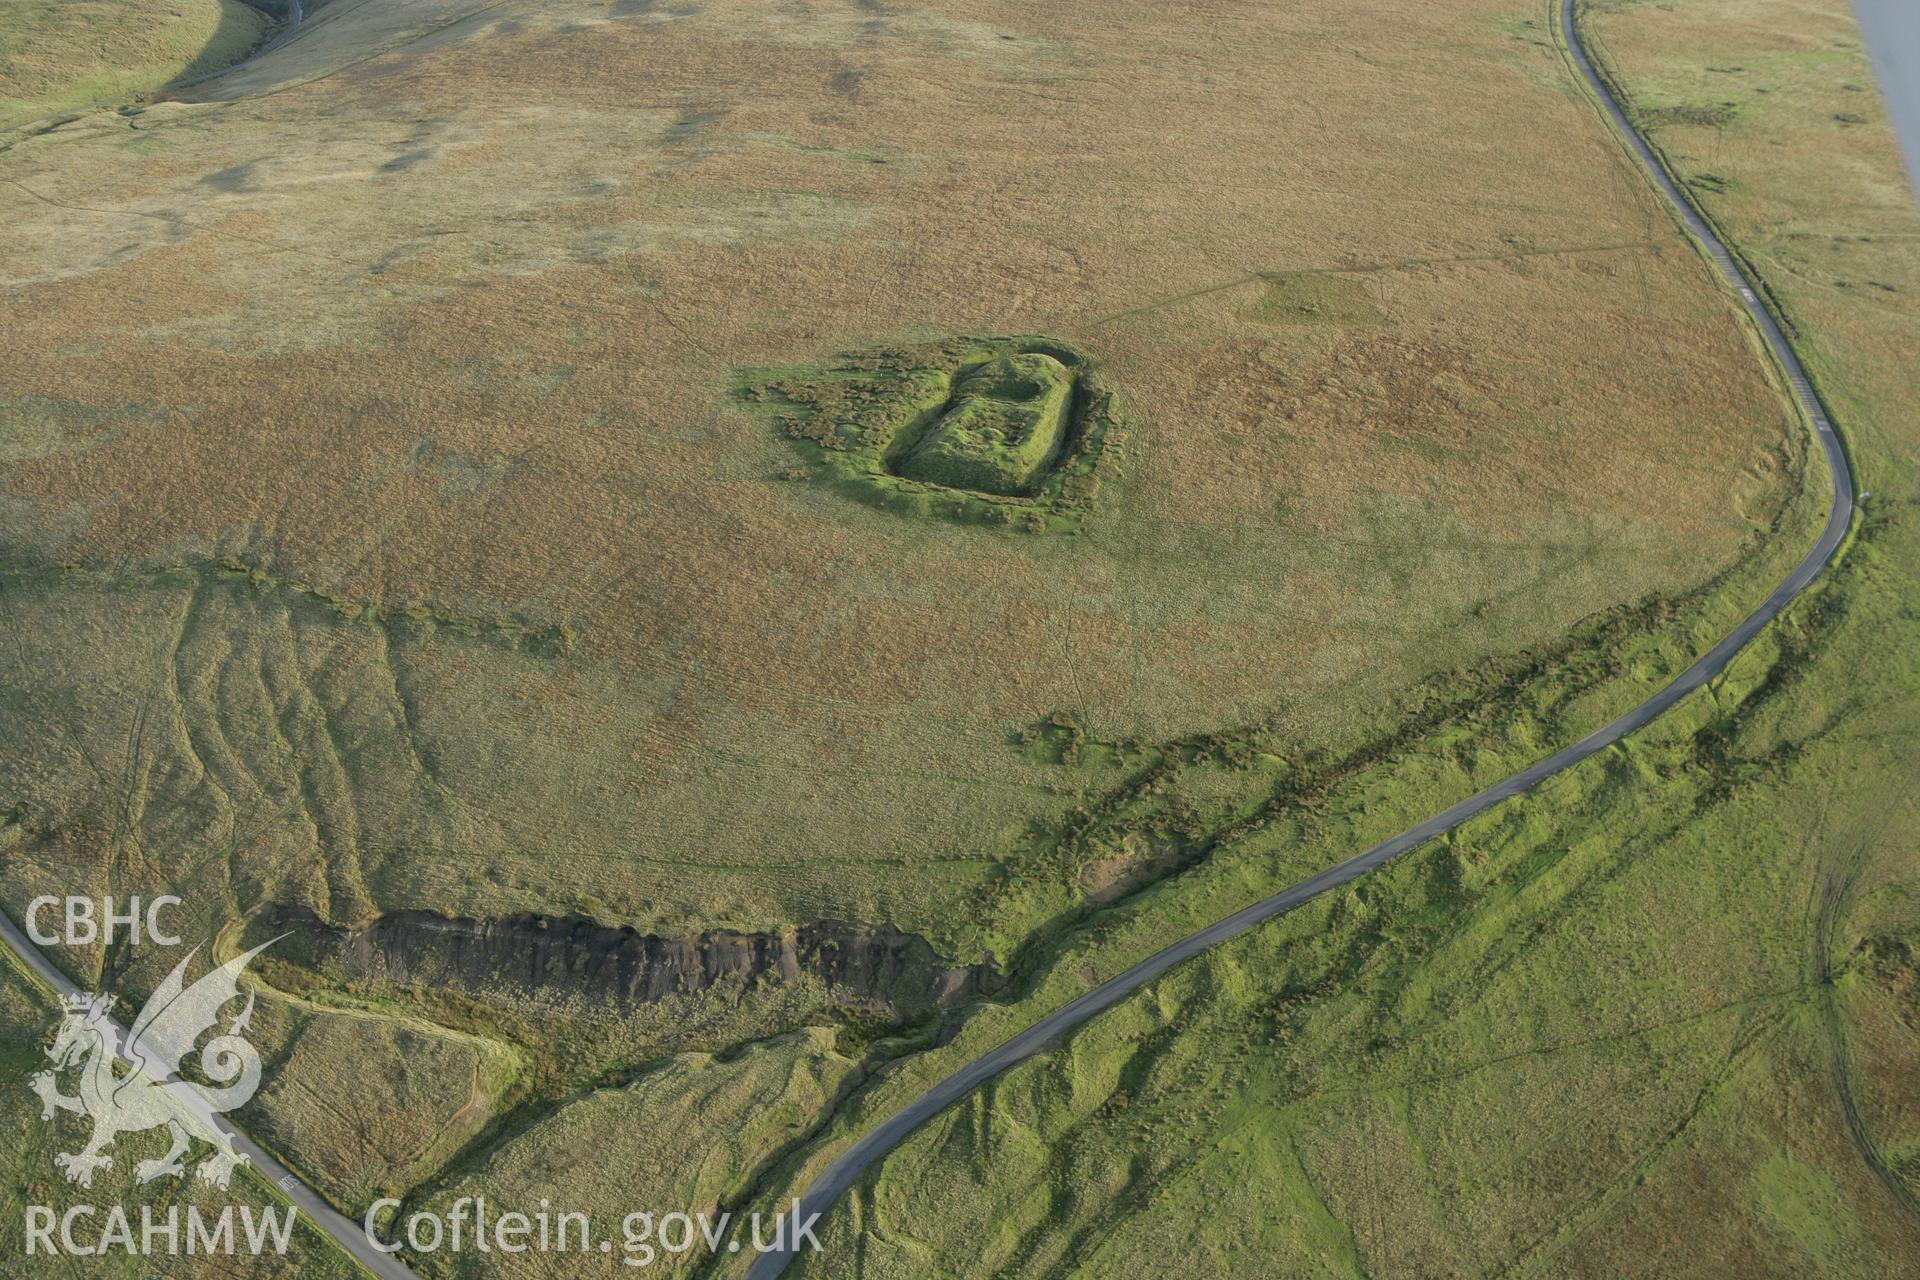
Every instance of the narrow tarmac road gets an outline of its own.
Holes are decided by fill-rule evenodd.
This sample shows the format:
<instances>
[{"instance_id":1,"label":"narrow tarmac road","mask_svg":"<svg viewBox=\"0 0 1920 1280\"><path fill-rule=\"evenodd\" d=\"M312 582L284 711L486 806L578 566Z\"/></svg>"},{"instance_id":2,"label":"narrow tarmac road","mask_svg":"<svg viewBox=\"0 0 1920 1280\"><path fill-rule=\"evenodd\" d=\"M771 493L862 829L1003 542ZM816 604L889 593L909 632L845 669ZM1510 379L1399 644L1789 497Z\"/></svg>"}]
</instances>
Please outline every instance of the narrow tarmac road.
<instances>
[{"instance_id":1,"label":"narrow tarmac road","mask_svg":"<svg viewBox=\"0 0 1920 1280\"><path fill-rule=\"evenodd\" d=\"M1061 1038L1189 958L1245 932L1329 890L1348 883L1626 738L1720 674L1737 653L1804 591L1835 554L1846 537L1856 505L1849 461L1791 346L1728 251L1672 181L1628 119L1581 44L1573 0L1560 0L1559 24L1570 60L1634 157L1688 231L1734 290L1784 372L1795 402L1811 426L1827 460L1832 478L1832 508L1815 545L1764 603L1674 681L1640 705L1576 743L1374 847L1194 933L1096 987L960 1069L857 1140L816 1178L800 1197L799 1218L826 1213L844 1193L917 1128L991 1078L1059 1043ZM747 1272L748 1280L772 1280L784 1272L793 1254L783 1249L758 1256Z\"/></svg>"},{"instance_id":2,"label":"narrow tarmac road","mask_svg":"<svg viewBox=\"0 0 1920 1280\"><path fill-rule=\"evenodd\" d=\"M342 1215L269 1152L225 1119L224 1115L195 1106L196 1117L227 1135L255 1173L308 1218L309 1223L323 1232L379 1280L418 1280L409 1269L375 1247L360 1225ZM59 999L80 994L80 988L56 968L8 917L0 912L0 940ZM113 1022L122 1048L129 1042L128 1029L115 1018Z\"/></svg>"}]
</instances>

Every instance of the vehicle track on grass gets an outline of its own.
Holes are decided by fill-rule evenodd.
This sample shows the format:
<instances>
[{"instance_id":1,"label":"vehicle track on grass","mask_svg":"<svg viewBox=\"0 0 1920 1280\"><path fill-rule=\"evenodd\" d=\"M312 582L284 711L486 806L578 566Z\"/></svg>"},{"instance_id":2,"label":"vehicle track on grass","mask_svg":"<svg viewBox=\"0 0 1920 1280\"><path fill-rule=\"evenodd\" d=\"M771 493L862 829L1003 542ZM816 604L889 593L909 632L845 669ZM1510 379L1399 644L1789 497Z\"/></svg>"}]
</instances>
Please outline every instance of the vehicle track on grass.
<instances>
[{"instance_id":1,"label":"vehicle track on grass","mask_svg":"<svg viewBox=\"0 0 1920 1280\"><path fill-rule=\"evenodd\" d=\"M195 1106L197 1118L228 1136L236 1150L245 1156L251 1174L271 1187L272 1194L288 1202L366 1271L382 1280L419 1280L410 1269L377 1246L360 1224L351 1221L270 1152L219 1114ZM0 941L37 980L62 999L81 994L81 989L61 972L4 913L0 913ZM290 0L288 17L282 29L247 58L212 73L170 83L162 89L173 90L204 83L247 66L281 47L300 27L304 17L300 0ZM91 109L105 109L112 101L1 129L3 133L29 130L49 122L62 122ZM116 1018L111 1020L122 1047L128 1043L129 1030Z\"/></svg>"},{"instance_id":2,"label":"vehicle track on grass","mask_svg":"<svg viewBox=\"0 0 1920 1280\"><path fill-rule=\"evenodd\" d=\"M1855 891L1872 844L1881 839L1892 822L1891 811L1875 832L1857 838L1839 864L1825 869L1818 887L1813 935L1812 975L1817 993L1822 1024L1828 1041L1829 1073L1847 1137L1860 1159L1884 1187L1910 1226L1920 1227L1920 1198L1887 1159L1861 1113L1857 1070L1841 1004L1842 994L1835 981L1834 963L1840 919Z\"/></svg>"},{"instance_id":3,"label":"vehicle track on grass","mask_svg":"<svg viewBox=\"0 0 1920 1280\"><path fill-rule=\"evenodd\" d=\"M1832 509L1812 548L1757 609L1676 679L1642 703L1581 740L1374 847L1201 929L1099 985L962 1067L860 1137L818 1175L799 1197L798 1216L823 1215L858 1181L923 1124L1006 1070L1058 1045L1063 1037L1182 963L1330 890L1345 885L1627 738L1721 674L1736 655L1809 587L1845 542L1855 509L1854 480L1847 455L1794 350L1762 300L1762 294L1633 125L1580 39L1575 0L1554 0L1564 55L1645 177L1649 179L1683 228L1734 291L1785 378L1794 403L1822 449L1832 478ZM748 1280L772 1280L783 1273L794 1255L790 1247L760 1255L747 1270Z\"/></svg>"}]
</instances>

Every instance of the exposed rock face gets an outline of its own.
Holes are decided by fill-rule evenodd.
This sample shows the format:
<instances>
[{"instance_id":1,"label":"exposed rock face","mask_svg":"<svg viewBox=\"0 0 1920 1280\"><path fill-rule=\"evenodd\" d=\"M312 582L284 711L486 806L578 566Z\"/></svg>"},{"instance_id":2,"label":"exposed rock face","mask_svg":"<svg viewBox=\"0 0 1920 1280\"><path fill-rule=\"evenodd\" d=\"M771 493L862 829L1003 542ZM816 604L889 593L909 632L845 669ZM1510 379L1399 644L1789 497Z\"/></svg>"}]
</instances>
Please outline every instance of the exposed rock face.
<instances>
[{"instance_id":1,"label":"exposed rock face","mask_svg":"<svg viewBox=\"0 0 1920 1280\"><path fill-rule=\"evenodd\" d=\"M386 980L486 993L513 990L645 1003L673 994L817 978L846 1003L882 1003L898 1016L909 1017L973 994L992 973L988 966L948 967L923 938L883 927L817 923L784 933L709 931L681 936L651 935L582 918L524 914L490 919L452 918L416 911L390 913L357 930L332 927L302 908L272 907L256 918L247 932L267 936L292 933L278 950L282 959L347 980Z\"/></svg>"}]
</instances>

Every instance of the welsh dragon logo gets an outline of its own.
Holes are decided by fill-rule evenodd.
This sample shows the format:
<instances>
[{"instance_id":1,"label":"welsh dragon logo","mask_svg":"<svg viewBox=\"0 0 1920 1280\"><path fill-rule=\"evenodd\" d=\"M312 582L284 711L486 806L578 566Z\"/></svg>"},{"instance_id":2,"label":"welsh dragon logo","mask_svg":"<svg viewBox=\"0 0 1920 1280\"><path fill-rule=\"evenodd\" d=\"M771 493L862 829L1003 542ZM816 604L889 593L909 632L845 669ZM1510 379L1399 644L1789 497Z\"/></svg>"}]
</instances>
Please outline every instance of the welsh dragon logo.
<instances>
[{"instance_id":1,"label":"welsh dragon logo","mask_svg":"<svg viewBox=\"0 0 1920 1280\"><path fill-rule=\"evenodd\" d=\"M214 1121L214 1115L236 1109L251 1098L261 1082L261 1060L257 1049L243 1037L255 1005L250 991L244 1009L200 1051L199 1066L212 1085L179 1077L180 1064L202 1035L217 1024L222 1008L240 995L237 976L273 939L221 965L188 986L183 975L199 947L194 947L159 986L125 1035L111 1013L112 994L78 993L65 998L64 1016L48 1054L56 1067L33 1076L30 1086L43 1102L42 1120L52 1120L57 1110L87 1115L95 1126L83 1150L54 1156L69 1181L88 1188L96 1171L111 1169L114 1160L103 1152L119 1135L166 1127L172 1144L163 1157L138 1161L134 1173L141 1184L186 1173L183 1161L197 1139L213 1149L195 1168L198 1178L225 1190L234 1169L248 1160ZM75 1097L60 1093L58 1073L76 1067L79 1073Z\"/></svg>"}]
</instances>

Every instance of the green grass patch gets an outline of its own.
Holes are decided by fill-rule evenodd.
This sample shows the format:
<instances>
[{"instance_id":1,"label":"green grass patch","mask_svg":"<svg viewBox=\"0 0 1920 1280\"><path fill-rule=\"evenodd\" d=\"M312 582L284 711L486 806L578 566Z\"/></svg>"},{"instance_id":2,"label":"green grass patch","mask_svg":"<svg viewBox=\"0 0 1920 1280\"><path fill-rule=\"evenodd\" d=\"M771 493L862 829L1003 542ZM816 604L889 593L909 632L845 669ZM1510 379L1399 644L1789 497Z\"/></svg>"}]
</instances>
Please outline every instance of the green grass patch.
<instances>
[{"instance_id":1,"label":"green grass patch","mask_svg":"<svg viewBox=\"0 0 1920 1280\"><path fill-rule=\"evenodd\" d=\"M1386 315L1373 300L1363 282L1352 277L1321 272L1274 273L1262 277L1266 288L1245 312L1246 318L1262 323L1277 325L1367 325L1385 322Z\"/></svg>"},{"instance_id":2,"label":"green grass patch","mask_svg":"<svg viewBox=\"0 0 1920 1280\"><path fill-rule=\"evenodd\" d=\"M21 123L146 92L180 79L207 74L240 60L262 40L272 23L263 8L229 0L0 0L0 126Z\"/></svg>"}]
</instances>

